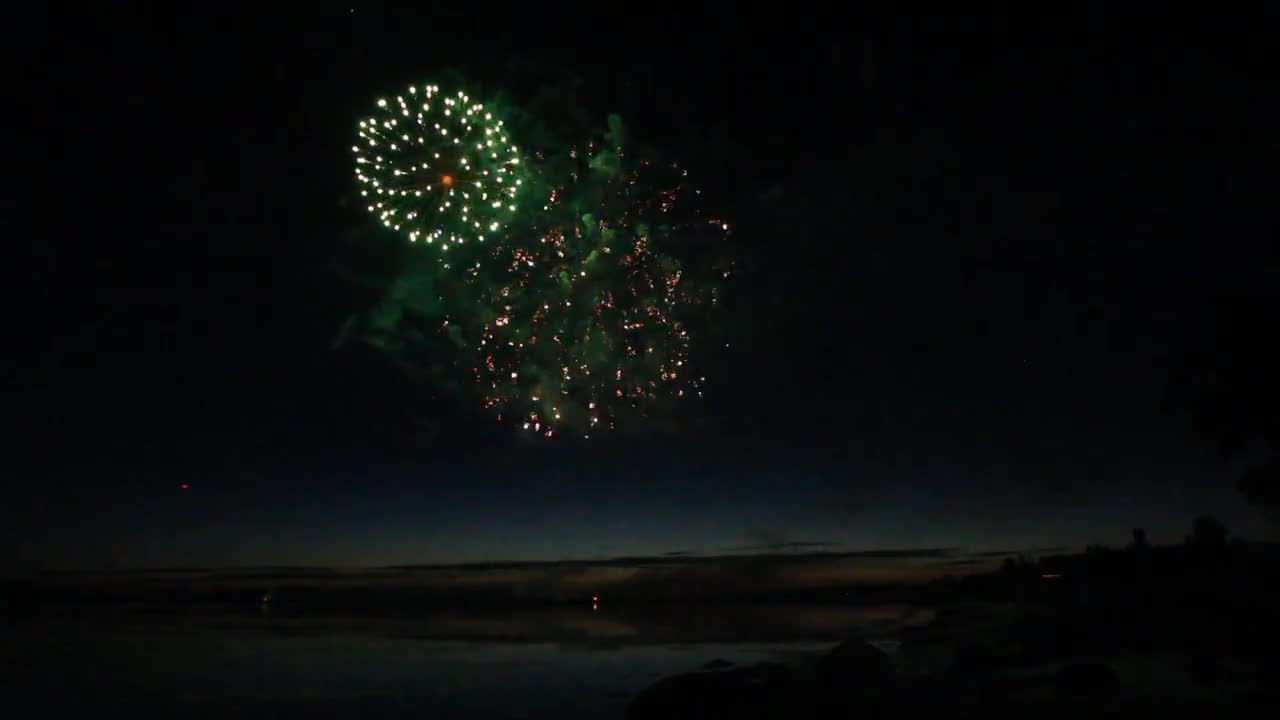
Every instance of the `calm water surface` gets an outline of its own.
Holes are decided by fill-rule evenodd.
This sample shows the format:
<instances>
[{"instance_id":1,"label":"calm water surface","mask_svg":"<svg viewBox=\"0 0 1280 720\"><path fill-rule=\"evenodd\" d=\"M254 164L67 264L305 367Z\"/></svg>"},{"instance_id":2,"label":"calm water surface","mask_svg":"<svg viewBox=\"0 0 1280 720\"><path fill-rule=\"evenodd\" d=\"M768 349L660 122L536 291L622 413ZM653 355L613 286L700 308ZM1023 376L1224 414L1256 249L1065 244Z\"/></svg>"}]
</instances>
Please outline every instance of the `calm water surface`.
<instances>
[{"instance_id":1,"label":"calm water surface","mask_svg":"<svg viewBox=\"0 0 1280 720\"><path fill-rule=\"evenodd\" d=\"M206 710L290 717L323 717L358 713L365 717L392 717L425 711L433 717L560 718L621 717L629 699L663 675L691 671L718 657L739 664L773 661L803 665L852 633L872 633L890 644L897 629L921 622L920 611L903 608L811 608L793 607L664 613L655 618L573 609L547 612L444 614L405 618L261 617L215 614L146 615L44 619L5 628L3 701L29 707L68 705L97 709Z\"/></svg>"}]
</instances>

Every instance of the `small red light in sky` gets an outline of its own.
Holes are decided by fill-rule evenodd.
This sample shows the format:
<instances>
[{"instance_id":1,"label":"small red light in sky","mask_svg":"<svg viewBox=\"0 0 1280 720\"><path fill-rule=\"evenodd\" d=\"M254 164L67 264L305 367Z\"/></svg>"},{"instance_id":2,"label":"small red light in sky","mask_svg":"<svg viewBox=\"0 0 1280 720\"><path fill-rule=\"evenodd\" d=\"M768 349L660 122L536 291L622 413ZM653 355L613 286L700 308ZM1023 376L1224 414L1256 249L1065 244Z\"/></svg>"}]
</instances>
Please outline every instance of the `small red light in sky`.
<instances>
[{"instance_id":1,"label":"small red light in sky","mask_svg":"<svg viewBox=\"0 0 1280 720\"><path fill-rule=\"evenodd\" d=\"M181 489L185 490L189 489L189 484L187 483L182 483L180 486Z\"/></svg>"}]
</instances>

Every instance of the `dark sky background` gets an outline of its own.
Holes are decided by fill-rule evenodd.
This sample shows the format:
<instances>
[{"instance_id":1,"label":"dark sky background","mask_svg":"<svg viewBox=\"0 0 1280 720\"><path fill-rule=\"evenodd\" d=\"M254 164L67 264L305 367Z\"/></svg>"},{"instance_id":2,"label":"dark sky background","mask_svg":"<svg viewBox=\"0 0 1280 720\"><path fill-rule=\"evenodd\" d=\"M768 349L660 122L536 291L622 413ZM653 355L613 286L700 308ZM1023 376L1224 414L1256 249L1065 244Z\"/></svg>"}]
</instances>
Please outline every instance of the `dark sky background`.
<instances>
[{"instance_id":1,"label":"dark sky background","mask_svg":"<svg viewBox=\"0 0 1280 720\"><path fill-rule=\"evenodd\" d=\"M1280 156L1269 18L1176 18L1141 12L1091 17L824 17L632 8L588 13L477 12L466 4L410 10L358 3L263 11L207 4L160 14L120 9L27 26L8 64L23 73L14 110L27 132L10 136L20 197L8 253L23 282L8 314L14 334L11 445L0 462L10 482L0 513L8 565L20 568L283 564L366 565L555 559L820 547L852 551L958 546L973 551L1125 542L1131 527L1145 526L1155 543L1181 540L1197 514L1211 512L1244 537L1273 536L1275 526L1236 493L1240 462L1220 460L1177 410L1176 380L1188 354L1203 352L1219 306L1242 297L1272 303L1277 274L1276 161ZM544 80L576 76L589 113L620 112L641 140L683 159L735 224L743 268L707 362L710 396L671 421L677 432L643 432L584 443L525 444L479 413L411 384L376 352L329 347L344 318L369 302L334 270L362 250L351 242L368 220L347 205L352 128L376 96L447 69L526 97Z\"/></svg>"}]
</instances>

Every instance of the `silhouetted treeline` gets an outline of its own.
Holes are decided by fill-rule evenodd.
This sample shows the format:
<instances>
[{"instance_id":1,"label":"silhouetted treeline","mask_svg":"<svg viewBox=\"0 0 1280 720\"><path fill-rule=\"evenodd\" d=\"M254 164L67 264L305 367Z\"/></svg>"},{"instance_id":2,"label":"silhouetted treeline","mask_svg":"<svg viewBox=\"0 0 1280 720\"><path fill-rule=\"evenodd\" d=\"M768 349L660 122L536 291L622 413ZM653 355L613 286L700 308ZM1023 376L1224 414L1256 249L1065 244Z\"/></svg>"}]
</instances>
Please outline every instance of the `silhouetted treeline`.
<instances>
[{"instance_id":1,"label":"silhouetted treeline","mask_svg":"<svg viewBox=\"0 0 1280 720\"><path fill-rule=\"evenodd\" d=\"M1082 553L1039 558L1008 558L997 571L933 585L937 600L1012 603L1023 615L1014 631L1022 645L1038 649L1047 657L1076 652L1089 655L1170 650L1214 654L1271 653L1280 637L1280 621L1275 612L1280 595L1280 544L1230 540L1226 529L1213 518L1201 517L1183 543L1169 546L1149 546L1141 532L1124 549L1093 546Z\"/></svg>"}]
</instances>

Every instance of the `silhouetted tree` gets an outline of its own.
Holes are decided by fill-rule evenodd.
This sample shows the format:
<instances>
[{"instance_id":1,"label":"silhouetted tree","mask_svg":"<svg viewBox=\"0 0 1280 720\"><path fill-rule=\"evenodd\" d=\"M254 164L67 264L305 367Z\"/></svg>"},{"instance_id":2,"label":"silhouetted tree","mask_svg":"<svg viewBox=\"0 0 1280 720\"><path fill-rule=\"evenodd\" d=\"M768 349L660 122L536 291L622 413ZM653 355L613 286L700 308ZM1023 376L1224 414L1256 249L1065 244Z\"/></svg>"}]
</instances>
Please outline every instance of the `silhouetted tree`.
<instances>
[{"instance_id":1,"label":"silhouetted tree","mask_svg":"<svg viewBox=\"0 0 1280 720\"><path fill-rule=\"evenodd\" d=\"M1189 538L1190 544L1198 548L1215 550L1224 548L1226 545L1227 531L1224 525L1216 519L1207 515L1201 515L1195 520L1193 535Z\"/></svg>"},{"instance_id":2,"label":"silhouetted tree","mask_svg":"<svg viewBox=\"0 0 1280 720\"><path fill-rule=\"evenodd\" d=\"M1134 528L1132 531L1132 538L1129 549L1136 551L1144 551L1150 548L1145 529L1141 528Z\"/></svg>"},{"instance_id":3,"label":"silhouetted tree","mask_svg":"<svg viewBox=\"0 0 1280 720\"><path fill-rule=\"evenodd\" d=\"M1280 346L1275 337L1275 317L1280 304L1280 284L1271 280L1257 284L1235 296L1219 298L1210 303L1201 321L1186 325L1187 346L1176 354L1175 376L1165 400L1170 408L1189 419L1200 436L1216 447L1223 458L1271 457L1267 461L1249 468L1237 483L1247 501L1265 506L1280 507L1280 370Z\"/></svg>"}]
</instances>

